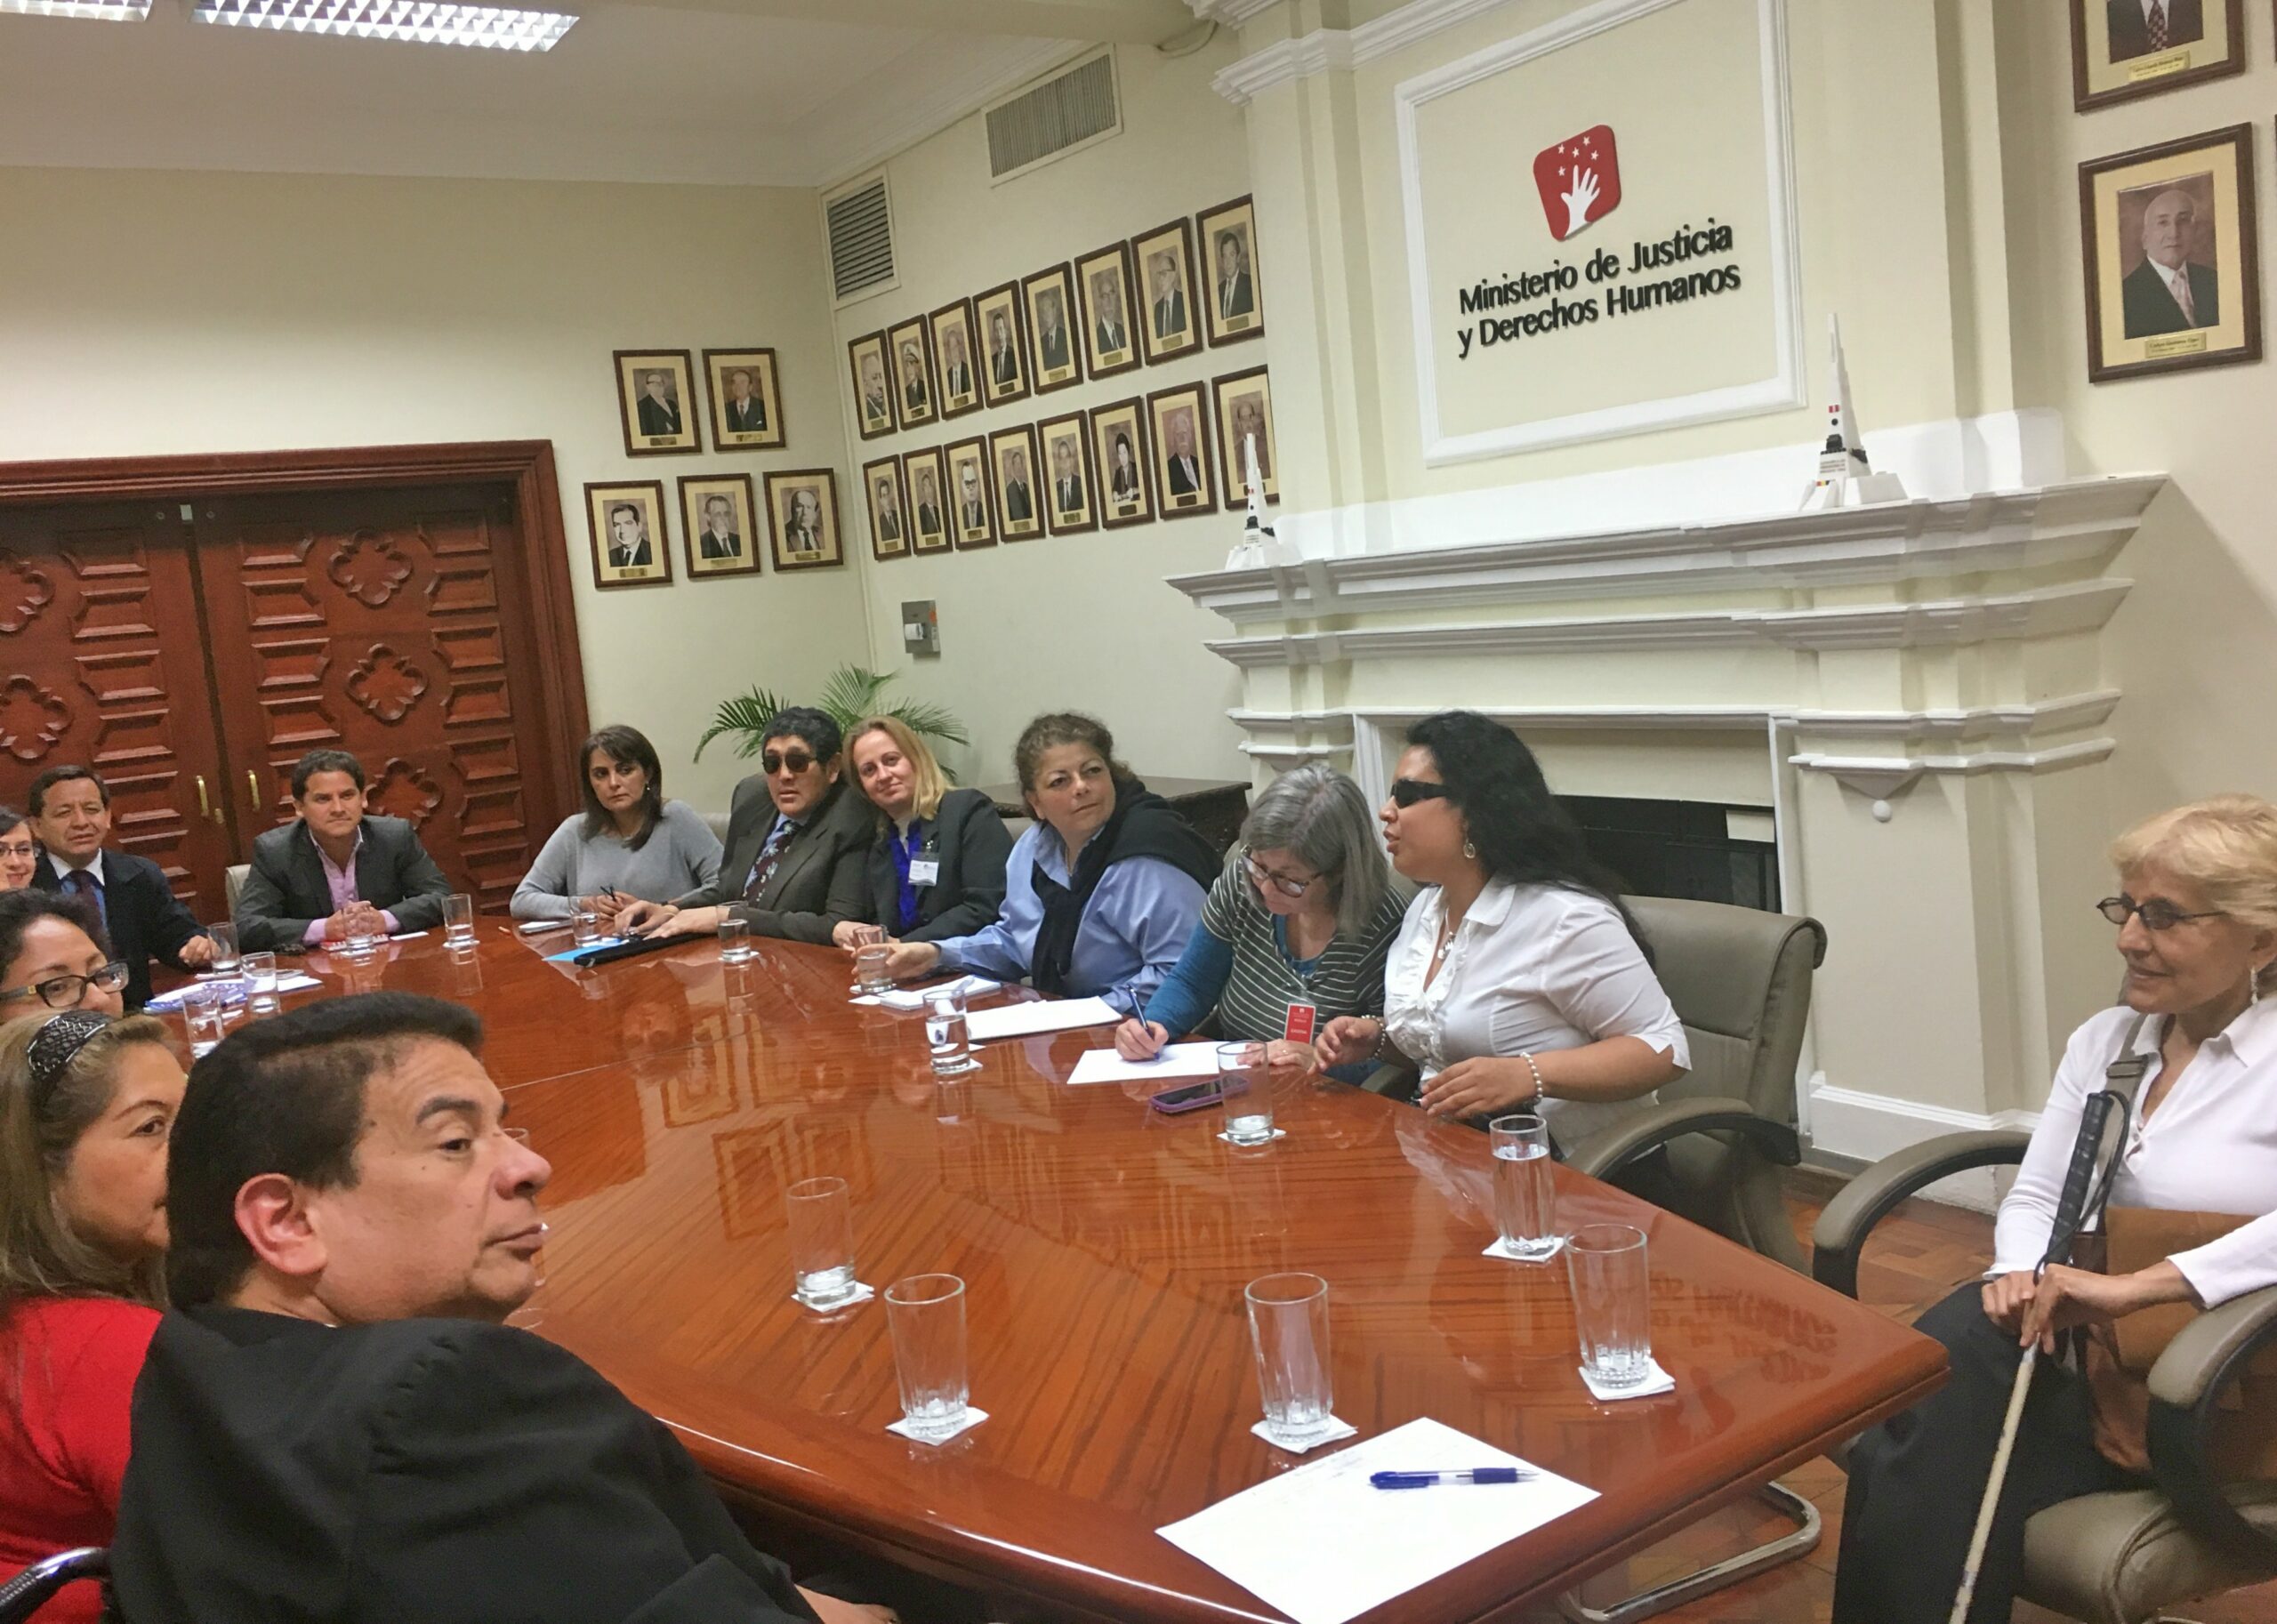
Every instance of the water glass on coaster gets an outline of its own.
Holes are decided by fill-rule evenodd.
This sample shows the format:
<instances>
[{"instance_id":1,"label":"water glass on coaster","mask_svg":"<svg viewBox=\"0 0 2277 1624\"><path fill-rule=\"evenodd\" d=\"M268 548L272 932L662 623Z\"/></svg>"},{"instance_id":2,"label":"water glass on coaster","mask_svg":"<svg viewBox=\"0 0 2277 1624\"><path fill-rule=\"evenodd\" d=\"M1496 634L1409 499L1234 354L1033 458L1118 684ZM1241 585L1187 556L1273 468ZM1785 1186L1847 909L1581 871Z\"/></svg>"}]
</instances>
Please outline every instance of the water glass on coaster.
<instances>
[{"instance_id":1,"label":"water glass on coaster","mask_svg":"<svg viewBox=\"0 0 2277 1624\"><path fill-rule=\"evenodd\" d=\"M455 951L473 947L475 941L473 897L467 894L452 894L445 901L443 917L447 945Z\"/></svg>"},{"instance_id":2,"label":"water glass on coaster","mask_svg":"<svg viewBox=\"0 0 2277 1624\"><path fill-rule=\"evenodd\" d=\"M1332 1416L1327 1282L1307 1273L1283 1273L1260 1277L1244 1290L1265 1418L1260 1431L1268 1443L1299 1452L1352 1430Z\"/></svg>"},{"instance_id":3,"label":"water glass on coaster","mask_svg":"<svg viewBox=\"0 0 2277 1624\"><path fill-rule=\"evenodd\" d=\"M1583 1373L1594 1387L1615 1391L1644 1383L1653 1373L1649 1329L1649 1284L1645 1234L1635 1226L1615 1223L1583 1226L1566 1238L1565 1247Z\"/></svg>"},{"instance_id":4,"label":"water glass on coaster","mask_svg":"<svg viewBox=\"0 0 2277 1624\"><path fill-rule=\"evenodd\" d=\"M589 946L601 939L604 934L599 912L589 908L575 911L573 917L573 944L579 947Z\"/></svg>"},{"instance_id":5,"label":"water glass on coaster","mask_svg":"<svg viewBox=\"0 0 2277 1624\"><path fill-rule=\"evenodd\" d=\"M721 963L726 964L742 964L751 960L752 953L746 921L730 914L722 917L718 928Z\"/></svg>"},{"instance_id":6,"label":"water glass on coaster","mask_svg":"<svg viewBox=\"0 0 2277 1624\"><path fill-rule=\"evenodd\" d=\"M854 955L855 991L859 995L874 997L894 990L894 982L887 969L891 950L883 944L871 944L857 948Z\"/></svg>"},{"instance_id":7,"label":"water glass on coaster","mask_svg":"<svg viewBox=\"0 0 2277 1624\"><path fill-rule=\"evenodd\" d=\"M193 1059L202 1057L218 1045L224 1034L224 1004L217 988L203 984L194 984L182 990L181 1003L188 1043Z\"/></svg>"},{"instance_id":8,"label":"water glass on coaster","mask_svg":"<svg viewBox=\"0 0 2277 1624\"><path fill-rule=\"evenodd\" d=\"M213 943L213 950L210 964L202 975L213 978L235 977L239 972L241 962L239 943L234 923L220 922L205 927L206 932Z\"/></svg>"},{"instance_id":9,"label":"water glass on coaster","mask_svg":"<svg viewBox=\"0 0 2277 1624\"><path fill-rule=\"evenodd\" d=\"M246 1008L248 1017L258 1017L275 1015L281 1009L277 957L272 951L243 953L241 968L247 984Z\"/></svg>"},{"instance_id":10,"label":"water glass on coaster","mask_svg":"<svg viewBox=\"0 0 2277 1624\"><path fill-rule=\"evenodd\" d=\"M919 1442L938 1443L986 1418L970 1407L965 1282L952 1274L928 1274L903 1279L887 1287L885 1299L904 1419L889 1428Z\"/></svg>"},{"instance_id":11,"label":"water glass on coaster","mask_svg":"<svg viewBox=\"0 0 2277 1624\"><path fill-rule=\"evenodd\" d=\"M377 930L370 912L359 910L351 916L357 921L349 925L343 945L344 955L350 960L361 961L372 956L377 949Z\"/></svg>"},{"instance_id":12,"label":"water glass on coaster","mask_svg":"<svg viewBox=\"0 0 2277 1624\"><path fill-rule=\"evenodd\" d=\"M1225 1102L1225 1127L1221 1137L1236 1146L1259 1146L1279 1137L1275 1128L1267 1045L1257 1042L1218 1044L1215 1052L1221 1092Z\"/></svg>"},{"instance_id":13,"label":"water glass on coaster","mask_svg":"<svg viewBox=\"0 0 2277 1624\"><path fill-rule=\"evenodd\" d=\"M979 1069L980 1062L970 1051L968 1006L965 986L961 979L926 990L924 996L926 1033L931 1057L932 1070L937 1078L956 1076Z\"/></svg>"},{"instance_id":14,"label":"water glass on coaster","mask_svg":"<svg viewBox=\"0 0 2277 1624\"><path fill-rule=\"evenodd\" d=\"M845 1178L825 1175L792 1185L785 1196L788 1242L794 1278L793 1298L803 1306L822 1314L849 1306L868 1294L857 1280L849 1190Z\"/></svg>"},{"instance_id":15,"label":"water glass on coaster","mask_svg":"<svg viewBox=\"0 0 2277 1624\"><path fill-rule=\"evenodd\" d=\"M1490 1125L1494 1181L1493 1193L1500 1241L1494 1253L1522 1261L1544 1262L1557 1252L1564 1242L1555 1226L1555 1188L1547 1125L1539 1115L1518 1113L1494 1118Z\"/></svg>"}]
</instances>

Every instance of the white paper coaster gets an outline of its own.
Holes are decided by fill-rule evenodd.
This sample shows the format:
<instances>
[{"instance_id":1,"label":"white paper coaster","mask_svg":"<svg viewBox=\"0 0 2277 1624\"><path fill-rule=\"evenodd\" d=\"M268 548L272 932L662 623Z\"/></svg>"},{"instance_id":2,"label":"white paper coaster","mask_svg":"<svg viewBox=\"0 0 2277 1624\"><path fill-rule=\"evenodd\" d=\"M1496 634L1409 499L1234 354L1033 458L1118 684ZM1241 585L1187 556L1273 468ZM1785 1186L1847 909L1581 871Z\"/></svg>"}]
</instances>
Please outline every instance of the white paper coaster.
<instances>
[{"instance_id":1,"label":"white paper coaster","mask_svg":"<svg viewBox=\"0 0 2277 1624\"><path fill-rule=\"evenodd\" d=\"M988 1413L976 1407L968 1407L964 1421L954 1429L945 1434L922 1435L912 1431L906 1419L889 1424L886 1429L912 1441L930 1446L941 1445L986 1420Z\"/></svg>"},{"instance_id":2,"label":"white paper coaster","mask_svg":"<svg viewBox=\"0 0 2277 1624\"><path fill-rule=\"evenodd\" d=\"M1647 1374L1642 1380L1626 1387L1610 1387L1601 1386L1591 1378L1585 1368L1576 1367L1585 1384L1597 1400L1608 1403L1674 1391L1675 1382L1656 1360L1649 1359Z\"/></svg>"},{"instance_id":3,"label":"white paper coaster","mask_svg":"<svg viewBox=\"0 0 2277 1624\"><path fill-rule=\"evenodd\" d=\"M1222 1130L1215 1137L1239 1148L1256 1148L1264 1144L1286 1138L1286 1130L1276 1127L1266 1139L1250 1141L1237 1140L1232 1138L1228 1132Z\"/></svg>"},{"instance_id":4,"label":"white paper coaster","mask_svg":"<svg viewBox=\"0 0 2277 1624\"><path fill-rule=\"evenodd\" d=\"M1505 1239L1499 1237L1483 1251L1482 1256L1522 1263L1542 1263L1553 1259L1563 1249L1565 1240L1562 1236L1557 1238L1557 1245L1549 1252L1540 1257L1524 1257L1509 1249L1509 1244Z\"/></svg>"},{"instance_id":5,"label":"white paper coaster","mask_svg":"<svg viewBox=\"0 0 2277 1624\"><path fill-rule=\"evenodd\" d=\"M1332 1415L1328 1418L1326 1426L1317 1433L1301 1442L1289 1442L1270 1433L1265 1421L1259 1420L1251 1429L1255 1435L1277 1448L1301 1455L1324 1444L1356 1435L1356 1427Z\"/></svg>"},{"instance_id":6,"label":"white paper coaster","mask_svg":"<svg viewBox=\"0 0 2277 1624\"><path fill-rule=\"evenodd\" d=\"M849 1296L826 1306L819 1305L801 1297L795 1290L792 1294L793 1299L812 1313L824 1317L833 1315L873 1298L876 1295L873 1287L857 1282L854 1290Z\"/></svg>"}]
</instances>

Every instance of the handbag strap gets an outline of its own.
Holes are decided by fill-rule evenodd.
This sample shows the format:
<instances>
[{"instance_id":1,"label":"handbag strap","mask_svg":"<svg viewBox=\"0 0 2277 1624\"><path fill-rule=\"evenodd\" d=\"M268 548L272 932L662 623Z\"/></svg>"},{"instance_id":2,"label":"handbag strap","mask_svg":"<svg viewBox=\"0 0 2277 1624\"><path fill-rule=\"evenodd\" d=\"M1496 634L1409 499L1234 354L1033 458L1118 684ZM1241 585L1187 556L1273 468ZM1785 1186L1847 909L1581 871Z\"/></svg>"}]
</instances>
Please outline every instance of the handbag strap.
<instances>
[{"instance_id":1,"label":"handbag strap","mask_svg":"<svg viewBox=\"0 0 2277 1624\"><path fill-rule=\"evenodd\" d=\"M2037 1274L2051 1264L2069 1262L2075 1242L2082 1232L2099 1225L2127 1148L2132 1109L2152 1058L2136 1048L2148 1015L2138 1012L2126 1029L2115 1057L2106 1066L2104 1086L2084 1100L2079 1132L2052 1225L2048 1245Z\"/></svg>"}]
</instances>

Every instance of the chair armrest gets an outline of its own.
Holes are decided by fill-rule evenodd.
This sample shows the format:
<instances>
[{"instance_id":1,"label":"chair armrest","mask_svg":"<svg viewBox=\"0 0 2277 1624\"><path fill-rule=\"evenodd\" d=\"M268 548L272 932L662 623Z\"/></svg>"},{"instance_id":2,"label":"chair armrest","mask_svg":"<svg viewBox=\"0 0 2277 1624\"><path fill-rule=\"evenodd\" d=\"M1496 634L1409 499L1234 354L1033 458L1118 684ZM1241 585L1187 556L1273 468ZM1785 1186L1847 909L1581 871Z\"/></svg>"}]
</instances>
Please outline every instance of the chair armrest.
<instances>
[{"instance_id":1,"label":"chair armrest","mask_svg":"<svg viewBox=\"0 0 2277 1624\"><path fill-rule=\"evenodd\" d=\"M2148 1378L2151 1397L2146 1436L2152 1475L2184 1524L2209 1541L2264 1569L2277 1565L2277 1539L2251 1524L2233 1506L2212 1472L2208 1447L2212 1431L2225 1420L2215 1402L2256 1353L2277 1340L2277 1287L2269 1287L2235 1298L2193 1318L2160 1355Z\"/></svg>"},{"instance_id":2,"label":"chair armrest","mask_svg":"<svg viewBox=\"0 0 2277 1624\"><path fill-rule=\"evenodd\" d=\"M0 1619L28 1619L47 1600L66 1585L80 1579L101 1579L109 1573L108 1550L102 1548L92 1547L66 1551L27 1567L0 1584Z\"/></svg>"},{"instance_id":3,"label":"chair armrest","mask_svg":"<svg viewBox=\"0 0 2277 1624\"><path fill-rule=\"evenodd\" d=\"M1979 1167L2019 1163L2029 1143L2029 1134L2011 1130L1959 1133L1931 1139L1872 1163L1828 1202L1814 1228L1812 1271L1814 1280L1855 1298L1857 1295L1857 1269L1863 1245L1875 1226L1901 1202L1942 1178Z\"/></svg>"},{"instance_id":4,"label":"chair armrest","mask_svg":"<svg viewBox=\"0 0 2277 1624\"><path fill-rule=\"evenodd\" d=\"M1795 1129L1758 1114L1742 1099L1717 1097L1696 1097L1662 1103L1631 1114L1566 1150L1565 1165L1596 1178L1608 1179L1620 1170L1672 1140L1699 1132L1734 1132L1748 1140L1753 1148L1781 1166L1793 1166L1800 1161L1800 1141Z\"/></svg>"}]
</instances>

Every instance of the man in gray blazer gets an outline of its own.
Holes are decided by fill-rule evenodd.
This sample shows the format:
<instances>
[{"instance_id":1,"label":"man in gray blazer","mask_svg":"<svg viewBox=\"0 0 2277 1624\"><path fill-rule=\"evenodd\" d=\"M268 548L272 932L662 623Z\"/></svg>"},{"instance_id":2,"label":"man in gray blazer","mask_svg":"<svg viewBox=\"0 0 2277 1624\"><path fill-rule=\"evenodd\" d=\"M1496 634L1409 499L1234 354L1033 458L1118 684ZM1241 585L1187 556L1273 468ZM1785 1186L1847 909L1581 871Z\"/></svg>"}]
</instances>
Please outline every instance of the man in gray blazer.
<instances>
[{"instance_id":1,"label":"man in gray blazer","mask_svg":"<svg viewBox=\"0 0 2277 1624\"><path fill-rule=\"evenodd\" d=\"M668 904L638 902L618 914L616 928L623 934L652 937L708 934L727 916L741 917L753 935L828 945L837 923L869 918L865 865L873 833L874 810L841 778L841 731L832 717L811 707L790 706L778 712L761 736L761 774L743 780L734 792L723 859L715 885L693 890Z\"/></svg>"},{"instance_id":2,"label":"man in gray blazer","mask_svg":"<svg viewBox=\"0 0 2277 1624\"><path fill-rule=\"evenodd\" d=\"M306 753L294 768L290 788L299 819L255 838L252 864L234 912L241 945L246 951L289 950L348 936L359 923L376 935L428 929L439 923L451 885L406 820L366 813L364 771L353 754L320 748Z\"/></svg>"}]
</instances>

